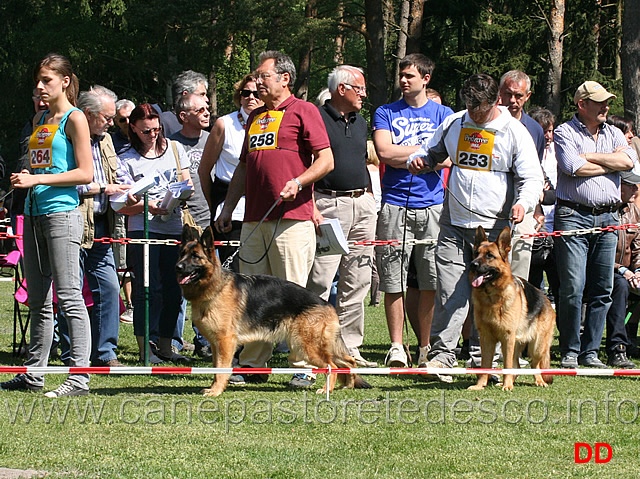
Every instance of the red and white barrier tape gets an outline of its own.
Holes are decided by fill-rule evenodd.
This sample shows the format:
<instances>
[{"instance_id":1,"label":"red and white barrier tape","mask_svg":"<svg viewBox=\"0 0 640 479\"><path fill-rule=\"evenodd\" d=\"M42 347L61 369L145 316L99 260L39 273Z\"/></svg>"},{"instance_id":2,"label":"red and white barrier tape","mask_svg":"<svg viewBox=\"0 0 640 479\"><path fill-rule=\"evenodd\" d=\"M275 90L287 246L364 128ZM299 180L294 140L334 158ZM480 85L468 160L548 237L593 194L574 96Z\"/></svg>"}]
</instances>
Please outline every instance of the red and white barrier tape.
<instances>
[{"instance_id":1,"label":"red and white barrier tape","mask_svg":"<svg viewBox=\"0 0 640 479\"><path fill-rule=\"evenodd\" d=\"M54 366L44 367L0 366L0 373L16 374L21 373L38 374L95 374L142 375L179 374L191 375L196 374L208 375L215 374L289 374L304 373L327 374L329 369L325 368L226 368L204 367L163 367L159 366L145 367L60 367ZM523 376L528 375L587 376L640 376L640 369L499 369L445 368L339 368L330 370L333 373L343 374L378 375L412 374L423 375L461 375L494 374L499 375L510 374Z\"/></svg>"},{"instance_id":2,"label":"red and white barrier tape","mask_svg":"<svg viewBox=\"0 0 640 479\"><path fill-rule=\"evenodd\" d=\"M547 232L540 232L529 234L515 234L512 239L530 239L535 237L584 235L594 233L610 232L623 229L640 228L640 223L633 224L615 225L610 226L587 229ZM181 241L175 240L147 239L140 239L122 238L118 239L105 237L93 239L96 242L104 243L133 244L141 244L162 245L179 246ZM368 246L389 245L398 246L402 244L402 240L396 239L390 240L348 241L349 246L364 245ZM408 245L427 244L437 244L437 238L417 240L411 239L404 242ZM240 246L240 241L215 241L214 246ZM0 232L0 239L19 238L20 236Z\"/></svg>"}]
</instances>

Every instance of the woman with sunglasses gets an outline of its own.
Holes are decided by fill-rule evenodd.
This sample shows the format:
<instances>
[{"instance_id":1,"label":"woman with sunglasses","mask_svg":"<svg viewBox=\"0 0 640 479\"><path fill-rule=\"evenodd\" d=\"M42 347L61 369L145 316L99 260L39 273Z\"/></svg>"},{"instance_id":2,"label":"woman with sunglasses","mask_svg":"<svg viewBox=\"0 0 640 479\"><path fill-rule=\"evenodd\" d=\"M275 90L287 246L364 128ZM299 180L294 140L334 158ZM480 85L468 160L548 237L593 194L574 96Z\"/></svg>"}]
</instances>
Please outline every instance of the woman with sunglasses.
<instances>
[{"instance_id":1,"label":"woman with sunglasses","mask_svg":"<svg viewBox=\"0 0 640 479\"><path fill-rule=\"evenodd\" d=\"M149 239L180 240L182 228L181 210L178 205L172 212L162 208L161 204L170 184L186 179L192 185L189 170L190 162L182 146L165 138L160 123L159 115L151 104L145 103L134 108L129 118L129 136L132 147L121 154L121 163L118 173L119 182L130 183L149 177L158 177L158 184L149 190ZM180 310L181 291L174 272L178 257L178 248L174 245L151 245L149 249L150 257L150 268L149 272L150 296L149 314L151 338L157 341L157 350L150 356L151 362L156 363L162 360L178 362L188 359L172 351L171 342ZM127 253L133 273L133 314L134 330L142 359L147 346L144 341L144 312L143 255L142 244L129 244ZM128 203L120 212L129 215L129 237L142 238L144 234L144 198L129 195Z\"/></svg>"},{"instance_id":2,"label":"woman with sunglasses","mask_svg":"<svg viewBox=\"0 0 640 479\"><path fill-rule=\"evenodd\" d=\"M78 209L79 201L76 185L90 183L94 177L89 127L85 115L75 106L78 92L78 81L67 58L57 54L48 54L33 71L37 94L48 106L45 110L37 113L33 121L33 133L29 141L30 170L26 170L11 175L12 187L28 190L25 204L24 243L24 264L30 308L30 341L26 366L35 367L47 366L54 331L53 293L54 282L58 307L63 311L69 327L70 339L70 367L88 367L91 341L89 316L82 297L79 255L84 222ZM58 388L44 395L51 398L88 394L88 374L70 374ZM0 384L0 390L43 390L44 375L27 373Z\"/></svg>"},{"instance_id":3,"label":"woman with sunglasses","mask_svg":"<svg viewBox=\"0 0 640 479\"><path fill-rule=\"evenodd\" d=\"M245 136L245 127L248 116L255 109L263 105L263 101L259 99L255 78L249 73L235 84L233 100L238 110L217 119L205 146L198 172L202 189L211 211L211 225L213 225L225 198L231 179L238 164ZM217 239L223 241L239 240L244 216L244 196L238 203L233 213L232 220L232 228L230 232L217 234ZM223 263L234 251L234 247L224 246L217 249ZM238 260L236 256L231 266L232 270L238 272Z\"/></svg>"}]
</instances>

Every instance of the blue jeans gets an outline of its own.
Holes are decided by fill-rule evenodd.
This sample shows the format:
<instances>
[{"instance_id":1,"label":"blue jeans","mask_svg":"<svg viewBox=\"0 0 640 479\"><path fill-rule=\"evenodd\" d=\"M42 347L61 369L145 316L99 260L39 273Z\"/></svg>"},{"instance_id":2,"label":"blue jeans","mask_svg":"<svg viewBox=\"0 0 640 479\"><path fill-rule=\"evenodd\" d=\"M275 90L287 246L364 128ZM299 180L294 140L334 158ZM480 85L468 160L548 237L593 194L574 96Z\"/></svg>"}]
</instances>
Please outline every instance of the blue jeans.
<instances>
[{"instance_id":1,"label":"blue jeans","mask_svg":"<svg viewBox=\"0 0 640 479\"><path fill-rule=\"evenodd\" d=\"M559 281L559 296L556 300L557 312L557 324L560 335L560 349L562 356L586 357L597 355L601 342L607 314L611 304L611 294L613 286L613 268L617 244L617 231L554 237L554 243ZM555 230L560 231L603 227L620 224L618 212L597 215L563 206L557 206L555 213ZM584 295L587 305L584 329L581 335L581 311Z\"/></svg>"},{"instance_id":2,"label":"blue jeans","mask_svg":"<svg viewBox=\"0 0 640 479\"><path fill-rule=\"evenodd\" d=\"M83 221L79 211L75 210L31 217L25 216L24 234L25 268L31 317L30 324L30 340L28 356L24 366L42 367L47 365L53 334L54 324L52 283L55 283L58 306L64 313L70 334L70 365L76 367L88 367L91 343L90 321L80 287L80 245L83 228ZM88 389L89 374L70 374L67 382L83 389ZM26 374L27 382L36 385L44 385L44 375Z\"/></svg>"},{"instance_id":3,"label":"blue jeans","mask_svg":"<svg viewBox=\"0 0 640 479\"><path fill-rule=\"evenodd\" d=\"M625 321L627 313L627 305L630 292L630 285L629 281L617 272L614 272L614 284L612 292L612 303L607 315L606 324L606 348L608 353L611 353L617 346L621 345L627 348L628 344L628 340L625 325Z\"/></svg>"},{"instance_id":4,"label":"blue jeans","mask_svg":"<svg viewBox=\"0 0 640 479\"><path fill-rule=\"evenodd\" d=\"M180 352L183 348L183 336L186 319L187 300L183 298L181 304L181 309L173 336L172 343ZM196 326L192 324L192 328L195 334L193 342L194 346L199 349L209 345L208 340L203 336L200 333Z\"/></svg>"},{"instance_id":5,"label":"blue jeans","mask_svg":"<svg viewBox=\"0 0 640 479\"><path fill-rule=\"evenodd\" d=\"M117 348L119 331L119 309L120 301L119 292L120 288L112 249L110 244L97 242L89 249L84 248L80 249L80 267L87 279L88 284L92 292L93 304L91 315L91 334L92 338L91 361L108 361L116 358L115 348ZM65 360L68 356L68 329L65 321L60 321L58 326L60 335L61 359ZM96 217L95 228L95 238L110 237L106 217Z\"/></svg>"},{"instance_id":6,"label":"blue jeans","mask_svg":"<svg viewBox=\"0 0 640 479\"><path fill-rule=\"evenodd\" d=\"M149 245L149 286L150 290L149 307L149 320L150 336L166 338L172 338L177 322L181 307L182 295L176 276L175 268L178 258L178 247L174 245ZM127 257L134 275L132 297L134 308L134 335L139 336L144 336L144 269L143 245L137 244L128 244ZM170 239L179 240L181 236L154 233L150 232L149 239ZM143 237L143 231L131 231L128 237L138 239Z\"/></svg>"},{"instance_id":7,"label":"blue jeans","mask_svg":"<svg viewBox=\"0 0 640 479\"><path fill-rule=\"evenodd\" d=\"M97 242L89 249L82 249L80 256L81 266L91 289L94 303L91 316L92 348L91 359L105 361L116 359L115 350L118 344L119 326L120 287L112 249L110 244ZM95 238L110 237L106 217L96 219L95 225Z\"/></svg>"},{"instance_id":8,"label":"blue jeans","mask_svg":"<svg viewBox=\"0 0 640 479\"><path fill-rule=\"evenodd\" d=\"M186 317L187 302L183 297L181 301L180 313L179 313L175 329L173 333L172 341L172 345L180 352L183 348L183 340L184 326L187 318Z\"/></svg>"}]
</instances>

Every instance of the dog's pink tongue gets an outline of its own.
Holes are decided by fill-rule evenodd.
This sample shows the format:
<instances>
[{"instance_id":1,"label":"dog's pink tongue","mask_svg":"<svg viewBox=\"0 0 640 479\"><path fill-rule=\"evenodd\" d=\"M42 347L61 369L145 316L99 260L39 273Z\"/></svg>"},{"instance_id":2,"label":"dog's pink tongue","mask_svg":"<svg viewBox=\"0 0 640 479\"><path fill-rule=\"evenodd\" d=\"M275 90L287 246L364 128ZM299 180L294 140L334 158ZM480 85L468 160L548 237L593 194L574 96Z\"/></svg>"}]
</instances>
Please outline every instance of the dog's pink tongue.
<instances>
[{"instance_id":1,"label":"dog's pink tongue","mask_svg":"<svg viewBox=\"0 0 640 479\"><path fill-rule=\"evenodd\" d=\"M484 275L481 275L477 277L472 281L472 286L474 287L478 287L482 285L484 281Z\"/></svg>"}]
</instances>

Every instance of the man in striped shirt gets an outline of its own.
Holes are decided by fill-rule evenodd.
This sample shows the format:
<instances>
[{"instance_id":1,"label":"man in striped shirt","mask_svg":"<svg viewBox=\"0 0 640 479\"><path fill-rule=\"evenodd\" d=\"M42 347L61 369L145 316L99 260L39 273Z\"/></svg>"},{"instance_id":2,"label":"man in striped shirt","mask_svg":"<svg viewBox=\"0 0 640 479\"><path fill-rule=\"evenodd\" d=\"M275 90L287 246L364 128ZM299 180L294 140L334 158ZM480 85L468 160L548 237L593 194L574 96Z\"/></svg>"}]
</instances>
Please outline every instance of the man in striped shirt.
<instances>
[{"instance_id":1,"label":"man in striped shirt","mask_svg":"<svg viewBox=\"0 0 640 479\"><path fill-rule=\"evenodd\" d=\"M557 198L555 218L555 230L571 230L597 228L619 224L620 184L620 172L637 167L637 157L620 130L605 123L609 109L608 100L617 98L596 82L587 81L578 87L574 97L578 112L571 120L559 126L554 133L558 165ZM617 242L617 231L607 231L554 237L560 286L557 308L557 323L560 335L561 367L577 368L579 364L586 367L605 368L604 364L597 358L607 313L611 303L611 292L613 284L613 267ZM581 334L581 316L584 292L587 306L583 332Z\"/></svg>"}]
</instances>

